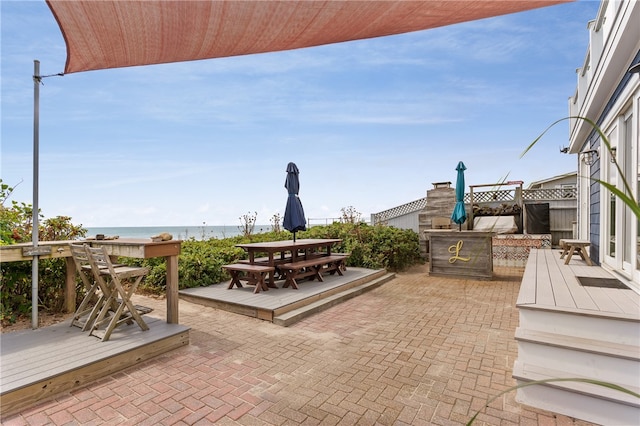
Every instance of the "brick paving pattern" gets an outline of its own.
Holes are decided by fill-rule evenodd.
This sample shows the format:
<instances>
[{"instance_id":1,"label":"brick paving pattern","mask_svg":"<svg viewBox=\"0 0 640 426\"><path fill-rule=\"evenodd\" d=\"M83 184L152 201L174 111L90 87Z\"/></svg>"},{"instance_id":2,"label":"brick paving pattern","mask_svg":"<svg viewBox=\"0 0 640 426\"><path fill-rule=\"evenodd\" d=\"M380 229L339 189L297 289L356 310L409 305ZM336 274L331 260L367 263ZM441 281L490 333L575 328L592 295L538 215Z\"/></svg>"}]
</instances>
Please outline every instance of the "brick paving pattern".
<instances>
[{"instance_id":1,"label":"brick paving pattern","mask_svg":"<svg viewBox=\"0 0 640 426\"><path fill-rule=\"evenodd\" d=\"M492 282L428 277L425 265L403 273L381 287L285 328L263 321L180 301L180 322L191 328L189 345L102 379L84 388L64 393L3 420L3 425L339 425L463 425L493 396L515 384L510 374L518 351L513 335L518 322L518 313L515 307L522 269L497 269ZM520 405L515 400L515 391L495 399L477 418L475 425L590 425L585 422ZM136 295L135 303L154 307L156 315L164 316L165 301Z\"/></svg>"}]
</instances>

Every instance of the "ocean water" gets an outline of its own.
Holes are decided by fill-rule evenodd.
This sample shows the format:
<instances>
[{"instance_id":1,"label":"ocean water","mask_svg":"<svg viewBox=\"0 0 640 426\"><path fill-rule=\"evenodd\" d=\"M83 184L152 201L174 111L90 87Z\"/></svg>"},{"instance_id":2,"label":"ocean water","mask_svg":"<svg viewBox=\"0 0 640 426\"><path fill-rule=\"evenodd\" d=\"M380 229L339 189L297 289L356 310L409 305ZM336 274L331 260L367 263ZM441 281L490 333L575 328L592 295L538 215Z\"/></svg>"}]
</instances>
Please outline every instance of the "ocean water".
<instances>
[{"instance_id":1,"label":"ocean water","mask_svg":"<svg viewBox=\"0 0 640 426\"><path fill-rule=\"evenodd\" d=\"M196 240L220 239L232 237L243 234L238 226L160 226L156 227L87 227L87 237L94 237L98 234L102 234L106 237L112 237L117 236L121 238L141 238L146 239L164 232L171 234L174 240L186 240L192 238ZM254 229L254 233L270 232L271 225L256 225Z\"/></svg>"}]
</instances>

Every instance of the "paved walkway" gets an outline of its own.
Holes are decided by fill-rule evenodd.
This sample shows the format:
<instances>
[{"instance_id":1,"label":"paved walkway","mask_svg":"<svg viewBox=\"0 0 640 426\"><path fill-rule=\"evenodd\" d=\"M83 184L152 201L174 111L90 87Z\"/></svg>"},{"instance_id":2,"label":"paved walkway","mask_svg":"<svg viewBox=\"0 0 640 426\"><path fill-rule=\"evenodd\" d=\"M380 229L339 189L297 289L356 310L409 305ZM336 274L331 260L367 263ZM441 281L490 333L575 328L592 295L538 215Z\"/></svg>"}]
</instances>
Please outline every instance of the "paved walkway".
<instances>
[{"instance_id":1,"label":"paved walkway","mask_svg":"<svg viewBox=\"0 0 640 426\"><path fill-rule=\"evenodd\" d=\"M515 384L510 374L518 350L513 335L519 316L515 306L522 270L499 269L491 282L428 277L425 266L398 275L396 279L374 290L286 328L259 320L180 301L180 322L191 327L191 344L99 381L83 389L65 393L5 420L3 425L89 425L93 424L168 425L242 424L247 425L457 425L466 423L488 398ZM589 425L584 422L523 406L515 402L515 391L499 398L483 411L474 425ZM157 315L164 315L164 300L136 297L136 303L155 306Z\"/></svg>"}]
</instances>

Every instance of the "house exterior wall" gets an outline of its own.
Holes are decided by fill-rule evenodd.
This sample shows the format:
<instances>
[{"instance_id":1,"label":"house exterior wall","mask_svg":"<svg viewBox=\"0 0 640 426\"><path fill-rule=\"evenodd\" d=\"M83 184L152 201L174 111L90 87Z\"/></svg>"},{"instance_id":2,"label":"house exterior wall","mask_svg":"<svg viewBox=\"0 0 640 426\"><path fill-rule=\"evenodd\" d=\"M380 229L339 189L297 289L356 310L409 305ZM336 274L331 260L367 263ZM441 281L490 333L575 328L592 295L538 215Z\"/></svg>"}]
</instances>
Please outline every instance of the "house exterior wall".
<instances>
[{"instance_id":1,"label":"house exterior wall","mask_svg":"<svg viewBox=\"0 0 640 426\"><path fill-rule=\"evenodd\" d=\"M573 172L543 180L535 182L533 182L529 185L528 189L556 189L561 188L566 186L571 187L571 186L575 187L577 183L577 172Z\"/></svg>"},{"instance_id":2,"label":"house exterior wall","mask_svg":"<svg viewBox=\"0 0 640 426\"><path fill-rule=\"evenodd\" d=\"M638 219L624 203L599 181L605 182L637 199L639 192L638 180L640 167L639 155L640 111L640 73L629 73L630 66L640 61L640 1L609 1L603 0L597 18L589 23L590 45L583 66L577 70L578 80L576 92L569 102L569 116L574 117L585 117L595 122L605 138L586 120L570 118L570 152L578 156L579 186L585 185L578 193L581 198L588 197L588 200L579 200L578 225L579 233L578 238L591 240L591 258L624 280L640 293L640 244ZM595 164L585 164L583 151L597 150ZM615 154L609 147L616 147Z\"/></svg>"},{"instance_id":3,"label":"house exterior wall","mask_svg":"<svg viewBox=\"0 0 640 426\"><path fill-rule=\"evenodd\" d=\"M392 226L396 228L403 229L410 229L417 233L419 232L419 220L418 218L419 212L412 212L394 218L388 219L387 224L388 226Z\"/></svg>"}]
</instances>

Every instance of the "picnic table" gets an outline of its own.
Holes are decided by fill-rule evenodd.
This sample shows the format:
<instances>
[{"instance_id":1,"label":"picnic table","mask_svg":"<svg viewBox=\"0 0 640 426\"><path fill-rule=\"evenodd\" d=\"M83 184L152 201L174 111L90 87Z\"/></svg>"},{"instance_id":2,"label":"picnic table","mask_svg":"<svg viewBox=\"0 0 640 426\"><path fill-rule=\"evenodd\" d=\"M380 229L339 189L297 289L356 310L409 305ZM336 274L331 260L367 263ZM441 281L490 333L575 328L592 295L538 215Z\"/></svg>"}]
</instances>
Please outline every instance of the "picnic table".
<instances>
[{"instance_id":1,"label":"picnic table","mask_svg":"<svg viewBox=\"0 0 640 426\"><path fill-rule=\"evenodd\" d=\"M276 288L275 281L276 267L281 266L288 265L290 269L302 264L301 262L316 258L331 256L331 252L332 246L341 242L341 239L298 239L294 241L290 240L240 244L235 245L247 251L249 257L248 261L248 265L267 266L274 269L269 270L269 276L266 282L266 287L262 286L262 289ZM293 282L289 279L288 282L293 288L297 288L294 277ZM256 257L261 254L266 254L266 257ZM260 291L258 285L255 292ZM295 271L290 274L296 276ZM323 263L319 259L318 264Z\"/></svg>"},{"instance_id":2,"label":"picnic table","mask_svg":"<svg viewBox=\"0 0 640 426\"><path fill-rule=\"evenodd\" d=\"M560 245L563 250L560 257L561 259L565 259L565 264L569 264L573 254L577 253L587 264L587 265L592 266L593 264L588 252L588 248L590 245L590 240L568 239L560 239Z\"/></svg>"}]
</instances>

